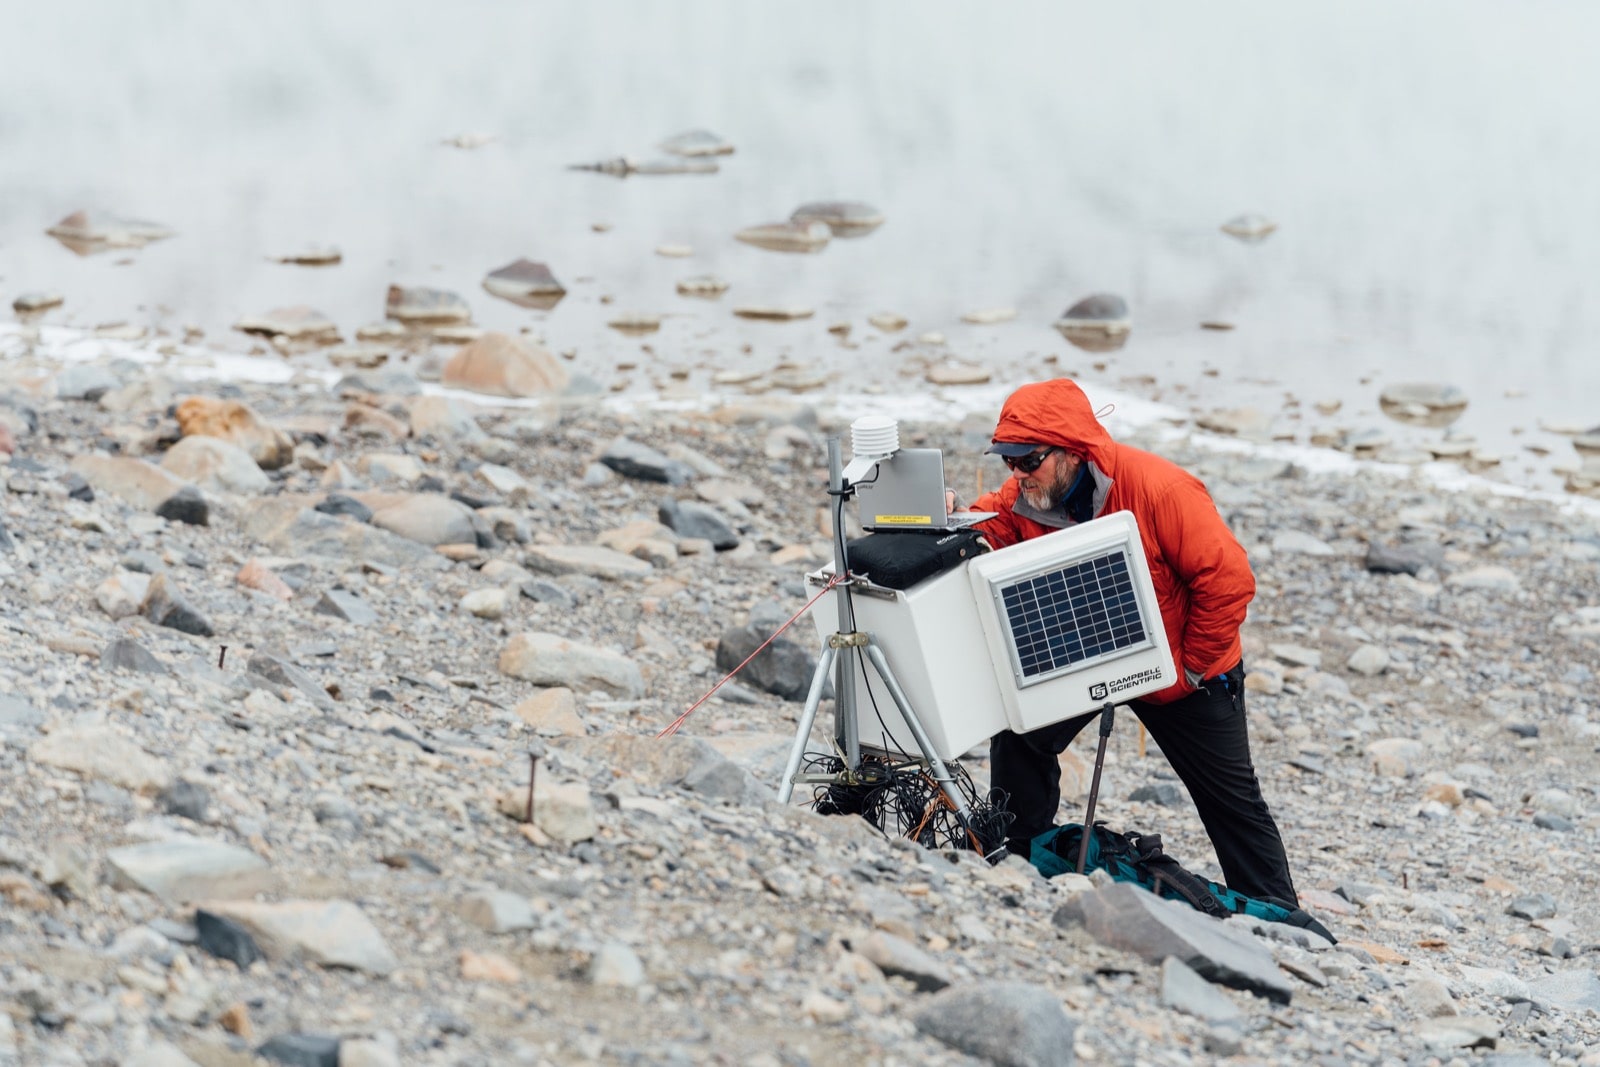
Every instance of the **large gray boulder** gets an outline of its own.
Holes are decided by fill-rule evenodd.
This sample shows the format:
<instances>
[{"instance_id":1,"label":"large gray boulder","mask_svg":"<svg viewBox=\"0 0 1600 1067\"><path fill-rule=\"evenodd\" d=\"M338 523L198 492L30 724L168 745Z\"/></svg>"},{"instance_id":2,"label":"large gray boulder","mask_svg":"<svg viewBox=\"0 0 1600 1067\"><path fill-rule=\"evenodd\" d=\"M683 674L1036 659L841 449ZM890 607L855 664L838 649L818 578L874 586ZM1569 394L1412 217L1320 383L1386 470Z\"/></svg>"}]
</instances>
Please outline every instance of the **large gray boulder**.
<instances>
[{"instance_id":1,"label":"large gray boulder","mask_svg":"<svg viewBox=\"0 0 1600 1067\"><path fill-rule=\"evenodd\" d=\"M694 476L693 470L686 464L669 458L655 449L624 437L620 437L613 441L599 458L599 462L624 477L673 485L687 484Z\"/></svg>"},{"instance_id":2,"label":"large gray boulder","mask_svg":"<svg viewBox=\"0 0 1600 1067\"><path fill-rule=\"evenodd\" d=\"M436 569L448 569L450 562L428 546L373 526L347 521L312 509L298 502L267 499L255 503L246 516L244 525L246 534L278 554L298 558L319 557L337 560L343 563L370 562L404 569L420 566Z\"/></svg>"},{"instance_id":3,"label":"large gray boulder","mask_svg":"<svg viewBox=\"0 0 1600 1067\"><path fill-rule=\"evenodd\" d=\"M476 530L470 509L461 503L439 494L417 494L390 506L376 509L370 520L372 525L421 544L433 546L445 544L476 544Z\"/></svg>"},{"instance_id":4,"label":"large gray boulder","mask_svg":"<svg viewBox=\"0 0 1600 1067\"><path fill-rule=\"evenodd\" d=\"M131 791L154 795L170 785L172 775L165 761L144 751L137 743L108 726L80 726L53 731L29 749L29 757L36 763L76 772L86 777L103 780Z\"/></svg>"},{"instance_id":5,"label":"large gray boulder","mask_svg":"<svg viewBox=\"0 0 1600 1067\"><path fill-rule=\"evenodd\" d=\"M1164 1006L1176 1009L1213 1023L1237 1023L1243 1016L1241 1010L1224 994L1176 957L1169 957L1162 963L1161 1002Z\"/></svg>"},{"instance_id":6,"label":"large gray boulder","mask_svg":"<svg viewBox=\"0 0 1600 1067\"><path fill-rule=\"evenodd\" d=\"M272 683L297 690L321 710L332 711L336 705L326 690L308 673L296 665L285 655L262 648L253 653L248 663L248 671Z\"/></svg>"},{"instance_id":7,"label":"large gray boulder","mask_svg":"<svg viewBox=\"0 0 1600 1067\"><path fill-rule=\"evenodd\" d=\"M507 644L499 657L498 668L501 673L542 686L563 686L583 693L597 688L621 699L635 699L644 695L644 681L638 666L625 656L611 650L588 645L552 633L532 632L515 635Z\"/></svg>"},{"instance_id":8,"label":"large gray boulder","mask_svg":"<svg viewBox=\"0 0 1600 1067\"><path fill-rule=\"evenodd\" d=\"M212 636L215 631L209 620L175 588L175 583L169 581L168 573L164 572L154 576L148 585L145 597L141 605L141 614L158 625L196 636Z\"/></svg>"},{"instance_id":9,"label":"large gray boulder","mask_svg":"<svg viewBox=\"0 0 1600 1067\"><path fill-rule=\"evenodd\" d=\"M81 475L95 491L119 498L137 509L154 512L187 484L186 480L167 470L132 456L108 456L97 454L84 454L74 458L69 466L71 470Z\"/></svg>"},{"instance_id":10,"label":"large gray boulder","mask_svg":"<svg viewBox=\"0 0 1600 1067\"><path fill-rule=\"evenodd\" d=\"M921 948L895 935L879 930L869 934L853 948L887 975L903 977L912 982L919 992L936 992L952 984L952 975L947 967Z\"/></svg>"},{"instance_id":11,"label":"large gray boulder","mask_svg":"<svg viewBox=\"0 0 1600 1067\"><path fill-rule=\"evenodd\" d=\"M358 906L346 900L297 900L271 904L251 901L215 901L206 903L205 910L238 923L247 930L270 960L305 959L324 966L362 971L384 977L399 967L399 960L376 927Z\"/></svg>"},{"instance_id":12,"label":"large gray boulder","mask_svg":"<svg viewBox=\"0 0 1600 1067\"><path fill-rule=\"evenodd\" d=\"M270 890L275 880L266 863L253 852L232 844L185 836L133 845L111 850L106 856L114 886L144 890L168 902L178 902L217 898L240 899Z\"/></svg>"},{"instance_id":13,"label":"large gray boulder","mask_svg":"<svg viewBox=\"0 0 1600 1067\"><path fill-rule=\"evenodd\" d=\"M1293 988L1278 967L1269 950L1249 934L1177 902L1166 900L1144 889L1122 882L1074 896L1055 913L1054 922L1062 927L1081 926L1104 945L1135 953L1154 964L1174 956L1210 982L1251 992L1276 1003L1289 1004Z\"/></svg>"},{"instance_id":14,"label":"large gray boulder","mask_svg":"<svg viewBox=\"0 0 1600 1067\"><path fill-rule=\"evenodd\" d=\"M758 804L772 798L771 792L742 767L702 739L678 735L659 739L645 735L611 734L575 739L560 745L561 749L604 765L622 769L638 783L652 789L679 787L713 798L740 804Z\"/></svg>"},{"instance_id":15,"label":"large gray boulder","mask_svg":"<svg viewBox=\"0 0 1600 1067\"><path fill-rule=\"evenodd\" d=\"M1546 978L1530 983L1529 991L1537 1003L1553 1005L1575 1014L1586 1010L1591 1013L1600 1012L1600 976L1589 970L1575 970L1555 973Z\"/></svg>"},{"instance_id":16,"label":"large gray boulder","mask_svg":"<svg viewBox=\"0 0 1600 1067\"><path fill-rule=\"evenodd\" d=\"M739 535L729 520L716 509L704 504L667 498L658 506L659 521L675 532L680 538L708 540L718 552L738 547L740 541Z\"/></svg>"},{"instance_id":17,"label":"large gray boulder","mask_svg":"<svg viewBox=\"0 0 1600 1067\"><path fill-rule=\"evenodd\" d=\"M817 663L817 657L811 649L786 636L780 636L757 655L741 672L741 681L793 701L805 700ZM724 671L731 671L747 658L771 635L773 628L758 621L724 631L719 641L716 654L717 667Z\"/></svg>"},{"instance_id":18,"label":"large gray boulder","mask_svg":"<svg viewBox=\"0 0 1600 1067\"><path fill-rule=\"evenodd\" d=\"M949 987L922 1002L911 1018L918 1031L959 1051L1000 1067L1072 1067L1075 1061L1074 1041L1076 1025L1064 1012L1059 997L1044 987L1022 982L981 982Z\"/></svg>"},{"instance_id":19,"label":"large gray boulder","mask_svg":"<svg viewBox=\"0 0 1600 1067\"><path fill-rule=\"evenodd\" d=\"M207 492L253 494L265 491L272 483L249 453L237 445L219 438L200 435L181 438L162 458L161 467Z\"/></svg>"},{"instance_id":20,"label":"large gray boulder","mask_svg":"<svg viewBox=\"0 0 1600 1067\"><path fill-rule=\"evenodd\" d=\"M580 574L612 581L648 577L655 571L651 563L601 545L549 545L535 544L530 546L522 561L529 570L551 575Z\"/></svg>"}]
</instances>

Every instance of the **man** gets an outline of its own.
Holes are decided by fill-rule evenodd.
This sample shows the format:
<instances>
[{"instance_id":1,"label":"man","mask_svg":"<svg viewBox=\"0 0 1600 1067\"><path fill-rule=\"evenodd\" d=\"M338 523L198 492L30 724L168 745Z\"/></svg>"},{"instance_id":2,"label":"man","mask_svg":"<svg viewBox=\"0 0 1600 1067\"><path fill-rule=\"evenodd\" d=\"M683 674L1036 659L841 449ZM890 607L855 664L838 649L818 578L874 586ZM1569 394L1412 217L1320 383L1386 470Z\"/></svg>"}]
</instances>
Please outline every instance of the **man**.
<instances>
[{"instance_id":1,"label":"man","mask_svg":"<svg viewBox=\"0 0 1600 1067\"><path fill-rule=\"evenodd\" d=\"M1228 529L1200 480L1159 456L1115 442L1097 420L1083 391L1071 380L1059 379L1022 386L1005 401L988 452L1000 455L1014 474L1001 488L976 500L973 509L999 513L979 527L996 550L1116 511L1130 511L1137 520L1166 631L1180 677L1173 686L1130 703L1189 792L1215 849L1227 886L1251 896L1274 898L1294 907L1297 900L1280 834L1263 798L1250 756L1245 710L1240 628L1256 586L1244 551ZM992 786L1008 793L1007 808L1015 815L1008 844L1026 856L1030 839L1052 827L1060 800L1058 756L1098 711L1023 734L1006 731L991 739Z\"/></svg>"}]
</instances>

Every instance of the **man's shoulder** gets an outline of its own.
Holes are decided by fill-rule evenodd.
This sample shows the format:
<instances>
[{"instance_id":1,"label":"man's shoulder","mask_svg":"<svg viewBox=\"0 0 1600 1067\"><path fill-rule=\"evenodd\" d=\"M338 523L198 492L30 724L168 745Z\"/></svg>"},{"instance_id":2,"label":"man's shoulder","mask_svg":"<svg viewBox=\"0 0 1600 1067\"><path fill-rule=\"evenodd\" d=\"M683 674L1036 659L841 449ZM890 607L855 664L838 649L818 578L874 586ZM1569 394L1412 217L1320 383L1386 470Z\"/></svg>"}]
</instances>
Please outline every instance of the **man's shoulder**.
<instances>
[{"instance_id":1,"label":"man's shoulder","mask_svg":"<svg viewBox=\"0 0 1600 1067\"><path fill-rule=\"evenodd\" d=\"M1116 446L1116 467L1113 479L1115 484L1131 494L1150 500L1158 499L1176 488L1196 488L1205 493L1204 485L1198 477L1172 461L1155 453L1120 443Z\"/></svg>"}]
</instances>

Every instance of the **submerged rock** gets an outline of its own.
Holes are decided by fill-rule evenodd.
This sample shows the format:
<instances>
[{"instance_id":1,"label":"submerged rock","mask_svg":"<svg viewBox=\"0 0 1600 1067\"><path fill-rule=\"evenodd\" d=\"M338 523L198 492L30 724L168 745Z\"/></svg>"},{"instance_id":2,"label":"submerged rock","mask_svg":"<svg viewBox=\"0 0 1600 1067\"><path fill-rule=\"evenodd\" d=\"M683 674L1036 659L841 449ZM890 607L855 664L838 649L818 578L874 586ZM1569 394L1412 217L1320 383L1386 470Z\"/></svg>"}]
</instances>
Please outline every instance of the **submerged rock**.
<instances>
[{"instance_id":1,"label":"submerged rock","mask_svg":"<svg viewBox=\"0 0 1600 1067\"><path fill-rule=\"evenodd\" d=\"M335 246L311 246L300 251L272 257L275 263L290 265L326 266L339 264L342 260L342 252Z\"/></svg>"},{"instance_id":2,"label":"submerged rock","mask_svg":"<svg viewBox=\"0 0 1600 1067\"><path fill-rule=\"evenodd\" d=\"M1243 214L1227 221L1221 227L1222 232L1247 243L1259 243L1276 231L1278 223L1257 214Z\"/></svg>"},{"instance_id":3,"label":"submerged rock","mask_svg":"<svg viewBox=\"0 0 1600 1067\"><path fill-rule=\"evenodd\" d=\"M386 317L409 323L462 323L470 321L471 315L470 309L464 299L450 291L421 287L405 287L391 284L387 293L385 311Z\"/></svg>"},{"instance_id":4,"label":"submerged rock","mask_svg":"<svg viewBox=\"0 0 1600 1067\"><path fill-rule=\"evenodd\" d=\"M653 313L627 312L613 317L606 323L609 327L628 335L643 335L657 331L661 324L661 316Z\"/></svg>"},{"instance_id":5,"label":"submerged rock","mask_svg":"<svg viewBox=\"0 0 1600 1067\"><path fill-rule=\"evenodd\" d=\"M734 145L718 135L702 129L695 129L670 137L657 146L662 150L677 156L696 158L727 155L733 154L735 150Z\"/></svg>"},{"instance_id":6,"label":"submerged rock","mask_svg":"<svg viewBox=\"0 0 1600 1067\"><path fill-rule=\"evenodd\" d=\"M831 236L831 230L827 224L816 221L789 221L757 225L738 231L734 236L740 241L770 250L786 252L813 253L825 248Z\"/></svg>"},{"instance_id":7,"label":"submerged rock","mask_svg":"<svg viewBox=\"0 0 1600 1067\"><path fill-rule=\"evenodd\" d=\"M1401 383L1384 388L1378 402L1383 413L1396 421L1409 425L1436 428L1452 424L1465 410L1469 401L1466 394L1455 386L1437 383Z\"/></svg>"},{"instance_id":8,"label":"submerged rock","mask_svg":"<svg viewBox=\"0 0 1600 1067\"><path fill-rule=\"evenodd\" d=\"M523 307L541 310L551 310L566 294L566 290L554 276L547 264L520 258L491 272L482 281L483 288L491 294Z\"/></svg>"},{"instance_id":9,"label":"submerged rock","mask_svg":"<svg viewBox=\"0 0 1600 1067\"><path fill-rule=\"evenodd\" d=\"M372 369L382 365L388 361L390 353L386 347L363 342L349 344L341 344L329 349L324 353L329 362L336 367L353 367L363 369Z\"/></svg>"},{"instance_id":10,"label":"submerged rock","mask_svg":"<svg viewBox=\"0 0 1600 1067\"><path fill-rule=\"evenodd\" d=\"M1119 350L1124 345L1131 330L1131 320L1126 302L1117 294L1091 294L1069 307L1054 325L1070 343L1087 351L1098 352Z\"/></svg>"},{"instance_id":11,"label":"submerged rock","mask_svg":"<svg viewBox=\"0 0 1600 1067\"><path fill-rule=\"evenodd\" d=\"M713 276L705 275L680 280L677 284L677 291L680 295L711 299L719 298L731 286L726 280Z\"/></svg>"},{"instance_id":12,"label":"submerged rock","mask_svg":"<svg viewBox=\"0 0 1600 1067\"><path fill-rule=\"evenodd\" d=\"M365 325L356 329L356 337L359 341L376 343L404 341L409 333L405 326L398 322L390 321L383 321Z\"/></svg>"},{"instance_id":13,"label":"submerged rock","mask_svg":"<svg viewBox=\"0 0 1600 1067\"><path fill-rule=\"evenodd\" d=\"M632 175L715 174L720 170L718 164L710 159L687 158L644 160L623 156L594 163L570 165L568 169L608 174L620 178Z\"/></svg>"},{"instance_id":14,"label":"submerged rock","mask_svg":"<svg viewBox=\"0 0 1600 1067\"><path fill-rule=\"evenodd\" d=\"M433 341L443 344L464 344L482 337L485 332L482 328L469 324L441 324L431 326L429 332Z\"/></svg>"},{"instance_id":15,"label":"submerged rock","mask_svg":"<svg viewBox=\"0 0 1600 1067\"><path fill-rule=\"evenodd\" d=\"M258 315L245 316L233 325L236 330L262 336L296 339L317 339L338 340L338 329L336 323L323 313L307 306L299 305L290 307L274 309Z\"/></svg>"},{"instance_id":16,"label":"submerged rock","mask_svg":"<svg viewBox=\"0 0 1600 1067\"><path fill-rule=\"evenodd\" d=\"M67 216L45 231L74 252L84 255L118 249L136 249L152 242L174 236L173 231L159 224L143 220L125 218L103 213L80 210Z\"/></svg>"},{"instance_id":17,"label":"submerged rock","mask_svg":"<svg viewBox=\"0 0 1600 1067\"><path fill-rule=\"evenodd\" d=\"M12 302L13 309L19 314L38 313L64 304L64 298L61 294L53 292L29 292L18 295Z\"/></svg>"},{"instance_id":18,"label":"submerged rock","mask_svg":"<svg viewBox=\"0 0 1600 1067\"><path fill-rule=\"evenodd\" d=\"M992 376L990 369L979 364L950 362L943 362L929 367L925 374L926 381L936 385L962 385L981 384L990 381Z\"/></svg>"},{"instance_id":19,"label":"submerged rock","mask_svg":"<svg viewBox=\"0 0 1600 1067\"><path fill-rule=\"evenodd\" d=\"M815 313L813 308L801 306L750 305L743 305L733 308L733 314L742 318L775 321L788 321L809 318Z\"/></svg>"},{"instance_id":20,"label":"submerged rock","mask_svg":"<svg viewBox=\"0 0 1600 1067\"><path fill-rule=\"evenodd\" d=\"M1018 313L1015 308L1005 307L978 310L962 314L962 322L979 325L989 325L1007 322L1014 320Z\"/></svg>"},{"instance_id":21,"label":"submerged rock","mask_svg":"<svg viewBox=\"0 0 1600 1067\"><path fill-rule=\"evenodd\" d=\"M477 132L469 132L442 139L441 144L465 150L473 150L495 142L500 137L496 134Z\"/></svg>"},{"instance_id":22,"label":"submerged rock","mask_svg":"<svg viewBox=\"0 0 1600 1067\"><path fill-rule=\"evenodd\" d=\"M846 238L865 236L880 227L887 220L882 212L866 203L845 201L811 202L801 206L791 216L791 221L798 223L820 222L828 226L833 236Z\"/></svg>"}]
</instances>

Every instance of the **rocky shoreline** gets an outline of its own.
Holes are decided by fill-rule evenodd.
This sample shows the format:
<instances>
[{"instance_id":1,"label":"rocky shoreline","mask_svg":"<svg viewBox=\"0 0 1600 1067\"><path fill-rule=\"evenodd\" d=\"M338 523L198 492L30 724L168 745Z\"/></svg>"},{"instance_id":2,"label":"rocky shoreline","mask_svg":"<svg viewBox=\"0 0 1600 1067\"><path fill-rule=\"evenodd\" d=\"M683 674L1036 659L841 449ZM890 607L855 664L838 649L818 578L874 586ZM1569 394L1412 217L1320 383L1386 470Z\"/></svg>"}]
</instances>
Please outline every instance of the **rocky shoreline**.
<instances>
[{"instance_id":1,"label":"rocky shoreline","mask_svg":"<svg viewBox=\"0 0 1600 1067\"><path fill-rule=\"evenodd\" d=\"M765 397L705 410L617 415L539 361L494 371L536 406L474 405L429 393L406 371L365 371L338 384L191 384L133 364L10 365L0 416L11 437L0 539L0 771L0 1064L303 1064L902 1063L1600 1063L1600 912L1589 871L1600 837L1595 679L1600 666L1600 524L1548 502L1437 488L1370 472L1336 476L1208 447L1203 436L1152 426L1138 440L1200 473L1255 562L1261 586L1245 631L1256 761L1304 896L1342 944L1235 920L1212 946L1162 909L1134 914L1121 890L881 838L862 821L778 808L770 799L800 707L783 670L731 683L667 741L653 735L714 684L739 641L769 632L805 602L803 574L828 556L820 503L829 415L795 399ZM1101 812L1116 828L1158 831L1185 865L1215 877L1208 845L1176 782L1125 722L1114 742ZM971 484L986 424L903 427L906 440L944 447L958 484ZM1070 818L1084 783L1083 741L1063 758ZM813 653L809 622L784 652L791 676Z\"/></svg>"}]
</instances>

